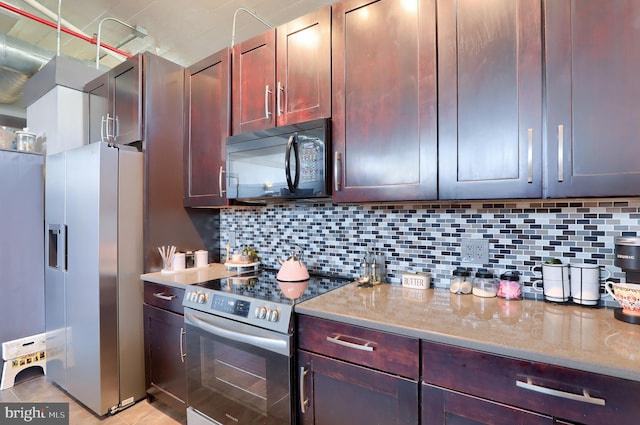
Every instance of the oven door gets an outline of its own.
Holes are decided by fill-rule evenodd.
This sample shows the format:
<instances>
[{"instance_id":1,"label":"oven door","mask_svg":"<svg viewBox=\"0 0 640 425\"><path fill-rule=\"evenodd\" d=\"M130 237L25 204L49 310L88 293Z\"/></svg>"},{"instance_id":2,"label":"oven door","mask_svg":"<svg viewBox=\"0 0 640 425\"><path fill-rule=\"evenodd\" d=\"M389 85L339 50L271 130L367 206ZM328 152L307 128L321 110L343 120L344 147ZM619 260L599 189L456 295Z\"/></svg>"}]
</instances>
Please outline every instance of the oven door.
<instances>
[{"instance_id":1,"label":"oven door","mask_svg":"<svg viewBox=\"0 0 640 425\"><path fill-rule=\"evenodd\" d=\"M185 307L187 390L187 405L210 418L214 423L240 425L289 425L293 423L292 404L291 398L293 361L292 335L277 333Z\"/></svg>"}]
</instances>

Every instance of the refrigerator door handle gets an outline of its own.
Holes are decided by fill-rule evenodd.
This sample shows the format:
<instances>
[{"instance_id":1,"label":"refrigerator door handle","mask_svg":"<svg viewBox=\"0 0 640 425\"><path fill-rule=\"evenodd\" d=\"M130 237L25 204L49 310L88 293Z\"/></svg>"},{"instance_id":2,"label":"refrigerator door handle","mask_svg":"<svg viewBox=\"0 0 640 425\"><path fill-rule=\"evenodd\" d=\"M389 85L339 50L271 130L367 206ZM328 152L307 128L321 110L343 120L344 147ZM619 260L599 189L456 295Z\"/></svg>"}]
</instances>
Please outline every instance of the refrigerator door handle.
<instances>
[{"instance_id":1,"label":"refrigerator door handle","mask_svg":"<svg viewBox=\"0 0 640 425\"><path fill-rule=\"evenodd\" d=\"M48 241L48 267L65 271L67 270L67 245L66 241L67 237L67 226L59 224L49 224L48 227L47 237Z\"/></svg>"}]
</instances>

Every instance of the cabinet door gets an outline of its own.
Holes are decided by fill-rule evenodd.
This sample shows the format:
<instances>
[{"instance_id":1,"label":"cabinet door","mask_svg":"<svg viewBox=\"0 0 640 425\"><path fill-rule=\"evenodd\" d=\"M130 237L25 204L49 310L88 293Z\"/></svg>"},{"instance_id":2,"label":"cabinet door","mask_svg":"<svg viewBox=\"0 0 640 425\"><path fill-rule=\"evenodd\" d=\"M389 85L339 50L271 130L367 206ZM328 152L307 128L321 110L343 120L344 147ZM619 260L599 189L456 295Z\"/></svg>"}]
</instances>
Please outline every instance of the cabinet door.
<instances>
[{"instance_id":1,"label":"cabinet door","mask_svg":"<svg viewBox=\"0 0 640 425\"><path fill-rule=\"evenodd\" d=\"M184 202L185 206L222 206L228 203L223 187L225 163L225 149L226 139L229 135L229 93L230 49L225 49L187 68L185 75L185 167L185 187Z\"/></svg>"},{"instance_id":2,"label":"cabinet door","mask_svg":"<svg viewBox=\"0 0 640 425\"><path fill-rule=\"evenodd\" d=\"M333 199L338 202L424 200L437 198L436 66L435 35L435 0L347 0L334 4L332 14L332 46L334 182Z\"/></svg>"},{"instance_id":3,"label":"cabinet door","mask_svg":"<svg viewBox=\"0 0 640 425\"><path fill-rule=\"evenodd\" d=\"M638 125L640 118L640 51L637 47L640 43L640 3L635 0L612 0L604 2L596 0L559 0L545 2L547 122L547 197L597 196L637 196L640 192L640 157L638 153Z\"/></svg>"},{"instance_id":4,"label":"cabinet door","mask_svg":"<svg viewBox=\"0 0 640 425\"><path fill-rule=\"evenodd\" d=\"M479 2L474 0L438 0L438 59L439 163L439 198L445 199L512 198L516 197L537 198L542 197L542 36L540 0L488 0Z\"/></svg>"},{"instance_id":5,"label":"cabinet door","mask_svg":"<svg viewBox=\"0 0 640 425\"><path fill-rule=\"evenodd\" d=\"M343 424L358 425L381 424L391 425L396 424L414 425L418 423L418 382L414 381L304 351L299 351L300 392L298 400L298 410L302 424L329 425Z\"/></svg>"},{"instance_id":6,"label":"cabinet door","mask_svg":"<svg viewBox=\"0 0 640 425\"><path fill-rule=\"evenodd\" d=\"M276 33L277 41L276 45L277 59L276 105L277 125L282 125L331 117L331 11L330 7L326 7L287 23L277 28Z\"/></svg>"},{"instance_id":7,"label":"cabinet door","mask_svg":"<svg viewBox=\"0 0 640 425\"><path fill-rule=\"evenodd\" d=\"M275 28L258 36L233 46L232 61L232 116L233 124L232 128L233 134L237 134L275 127L276 117L274 113L276 88L275 83Z\"/></svg>"},{"instance_id":8,"label":"cabinet door","mask_svg":"<svg viewBox=\"0 0 640 425\"><path fill-rule=\"evenodd\" d=\"M182 350L184 334L184 320L182 315L145 304L144 309L144 327L145 349L146 379L147 392L150 396L158 398L178 408L183 408L186 400L186 372Z\"/></svg>"},{"instance_id":9,"label":"cabinet door","mask_svg":"<svg viewBox=\"0 0 640 425\"><path fill-rule=\"evenodd\" d=\"M135 56L127 60L110 71L110 87L112 95L112 102L113 114L115 118L114 129L115 139L118 144L127 144L143 140L142 97L142 56Z\"/></svg>"},{"instance_id":10,"label":"cabinet door","mask_svg":"<svg viewBox=\"0 0 640 425\"><path fill-rule=\"evenodd\" d=\"M106 132L110 128L106 126L107 122L107 114L111 115L109 108L109 75L107 72L84 86L84 90L88 95L88 105L86 110L87 116L85 121L88 125L86 143L93 143L101 141L112 141Z\"/></svg>"},{"instance_id":11,"label":"cabinet door","mask_svg":"<svg viewBox=\"0 0 640 425\"><path fill-rule=\"evenodd\" d=\"M550 425L554 423L552 417L538 414L506 405L493 402L461 393L447 390L424 384L422 388L422 424L427 425L511 425L515 424L524 425Z\"/></svg>"}]
</instances>

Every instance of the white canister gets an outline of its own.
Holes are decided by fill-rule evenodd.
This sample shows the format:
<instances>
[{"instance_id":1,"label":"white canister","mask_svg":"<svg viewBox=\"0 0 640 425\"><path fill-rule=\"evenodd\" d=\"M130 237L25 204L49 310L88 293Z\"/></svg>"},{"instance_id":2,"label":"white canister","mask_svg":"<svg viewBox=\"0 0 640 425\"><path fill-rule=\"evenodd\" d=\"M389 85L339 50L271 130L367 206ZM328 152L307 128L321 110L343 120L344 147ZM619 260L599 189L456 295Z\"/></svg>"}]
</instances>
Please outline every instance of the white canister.
<instances>
[{"instance_id":1,"label":"white canister","mask_svg":"<svg viewBox=\"0 0 640 425\"><path fill-rule=\"evenodd\" d=\"M195 267L199 268L202 267L206 267L208 264L208 251L204 250L199 250L195 252Z\"/></svg>"},{"instance_id":2,"label":"white canister","mask_svg":"<svg viewBox=\"0 0 640 425\"><path fill-rule=\"evenodd\" d=\"M571 292L571 296L574 303L586 305L595 305L599 303L600 297L600 285L601 279L605 279L610 276L610 272L606 269L602 270L597 264L571 264L570 268Z\"/></svg>"},{"instance_id":3,"label":"white canister","mask_svg":"<svg viewBox=\"0 0 640 425\"><path fill-rule=\"evenodd\" d=\"M172 262L172 270L175 271L185 270L186 260L185 253L181 252L176 252L174 255Z\"/></svg>"}]
</instances>

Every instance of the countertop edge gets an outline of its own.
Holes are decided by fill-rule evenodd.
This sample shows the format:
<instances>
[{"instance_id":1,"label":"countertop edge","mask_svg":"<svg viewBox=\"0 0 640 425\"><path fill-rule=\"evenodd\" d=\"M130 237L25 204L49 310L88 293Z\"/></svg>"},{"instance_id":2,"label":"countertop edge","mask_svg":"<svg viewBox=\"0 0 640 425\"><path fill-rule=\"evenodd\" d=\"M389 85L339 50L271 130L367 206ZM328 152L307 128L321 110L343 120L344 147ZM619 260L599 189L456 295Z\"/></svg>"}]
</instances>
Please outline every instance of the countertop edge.
<instances>
[{"instance_id":1,"label":"countertop edge","mask_svg":"<svg viewBox=\"0 0 640 425\"><path fill-rule=\"evenodd\" d=\"M396 334L409 337L481 351L492 354L524 360L544 363L629 380L640 382L640 371L610 367L605 365L578 361L574 359L569 359L548 354L542 354L524 350L514 349L508 346L491 344L465 338L457 337L452 335L387 324L340 314L331 313L305 307L303 303L295 306L295 312L297 313L340 322L348 324Z\"/></svg>"}]
</instances>

